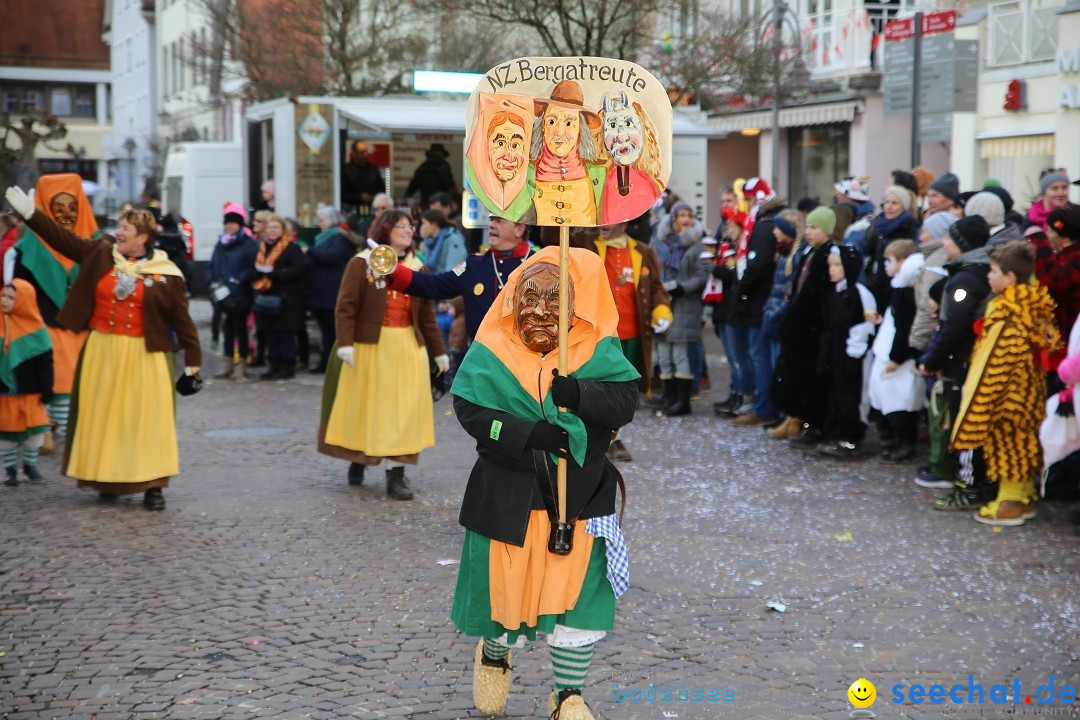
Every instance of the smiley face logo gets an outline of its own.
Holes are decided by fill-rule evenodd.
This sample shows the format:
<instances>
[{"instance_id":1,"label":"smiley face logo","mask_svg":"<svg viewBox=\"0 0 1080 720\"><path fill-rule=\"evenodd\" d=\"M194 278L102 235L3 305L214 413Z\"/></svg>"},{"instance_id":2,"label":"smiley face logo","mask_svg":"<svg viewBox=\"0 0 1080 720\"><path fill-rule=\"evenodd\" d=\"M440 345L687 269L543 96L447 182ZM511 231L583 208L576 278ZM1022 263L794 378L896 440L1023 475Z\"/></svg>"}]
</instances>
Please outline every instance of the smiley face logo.
<instances>
[{"instance_id":1,"label":"smiley face logo","mask_svg":"<svg viewBox=\"0 0 1080 720\"><path fill-rule=\"evenodd\" d=\"M875 686L863 677L851 684L848 690L848 697L851 704L857 708L868 708L873 704L876 698L876 690Z\"/></svg>"}]
</instances>

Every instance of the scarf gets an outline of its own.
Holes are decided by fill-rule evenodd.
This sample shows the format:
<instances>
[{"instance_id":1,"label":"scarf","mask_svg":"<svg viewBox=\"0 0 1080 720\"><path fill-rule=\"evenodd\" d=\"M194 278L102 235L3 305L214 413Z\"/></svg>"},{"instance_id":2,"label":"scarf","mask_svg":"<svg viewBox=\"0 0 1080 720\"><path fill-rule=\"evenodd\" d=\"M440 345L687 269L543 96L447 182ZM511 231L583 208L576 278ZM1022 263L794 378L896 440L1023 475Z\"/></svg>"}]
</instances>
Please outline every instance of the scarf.
<instances>
[{"instance_id":1,"label":"scarf","mask_svg":"<svg viewBox=\"0 0 1080 720\"><path fill-rule=\"evenodd\" d=\"M571 181L587 177L587 171L576 149L564 158L559 158L549 151L545 143L542 148L540 157L536 163L535 179L540 182L553 182L563 180Z\"/></svg>"},{"instance_id":2,"label":"scarf","mask_svg":"<svg viewBox=\"0 0 1080 720\"><path fill-rule=\"evenodd\" d=\"M21 279L14 279L11 284L16 292L14 307L10 313L4 313L0 329L2 336L2 350L0 350L0 381L11 395L19 391L15 384L14 370L25 361L43 354L51 350L52 346L51 340L37 305L35 288L28 282Z\"/></svg>"},{"instance_id":3,"label":"scarf","mask_svg":"<svg viewBox=\"0 0 1080 720\"><path fill-rule=\"evenodd\" d=\"M1028 212L1027 218L1032 224L1040 226L1045 233L1047 227L1047 219L1052 210L1048 208L1043 200L1039 198L1031 207Z\"/></svg>"},{"instance_id":4,"label":"scarf","mask_svg":"<svg viewBox=\"0 0 1080 720\"><path fill-rule=\"evenodd\" d=\"M875 221L875 225L880 239L885 239L891 238L894 233L906 222L913 216L906 210L894 218L890 219L883 214L878 216Z\"/></svg>"},{"instance_id":5,"label":"scarf","mask_svg":"<svg viewBox=\"0 0 1080 720\"><path fill-rule=\"evenodd\" d=\"M225 247L228 247L235 243L242 235L242 231L234 235L231 235L227 233L222 233L219 238L219 242Z\"/></svg>"},{"instance_id":6,"label":"scarf","mask_svg":"<svg viewBox=\"0 0 1080 720\"><path fill-rule=\"evenodd\" d=\"M477 405L510 413L517 417L533 421L547 420L568 431L571 456L578 465L583 465L587 440L584 422L572 412L559 412L552 399L550 391L555 350L548 359L525 347L515 329L514 295L519 278L526 267L542 262L558 265L559 248L546 247L525 261L514 271L487 313L465 358L455 376L452 393ZM605 382L633 381L641 377L623 354L617 336L618 314L602 262L596 253L580 248L570 248L570 275L575 291L574 317L567 337L568 371L574 377Z\"/></svg>"},{"instance_id":7,"label":"scarf","mask_svg":"<svg viewBox=\"0 0 1080 720\"><path fill-rule=\"evenodd\" d=\"M442 258L445 253L445 242L447 237L452 233L453 229L449 226L445 228L441 228L435 237L431 242L430 249L426 254L424 260L424 266L434 272L442 262Z\"/></svg>"},{"instance_id":8,"label":"scarf","mask_svg":"<svg viewBox=\"0 0 1080 720\"><path fill-rule=\"evenodd\" d=\"M616 237L608 238L605 242L608 247L619 249L627 247L628 242L628 238L626 234L623 234Z\"/></svg>"},{"instance_id":9,"label":"scarf","mask_svg":"<svg viewBox=\"0 0 1080 720\"><path fill-rule=\"evenodd\" d=\"M270 265L272 268L289 243L290 242L283 237L274 243L268 255L266 248L269 241L263 241L260 245L257 254L255 265ZM252 285L255 291L266 292L272 287L272 281L267 276L255 279Z\"/></svg>"},{"instance_id":10,"label":"scarf","mask_svg":"<svg viewBox=\"0 0 1080 720\"><path fill-rule=\"evenodd\" d=\"M341 226L332 226L327 229L316 236L314 244L315 247L320 247L324 245L341 232Z\"/></svg>"},{"instance_id":11,"label":"scarf","mask_svg":"<svg viewBox=\"0 0 1080 720\"><path fill-rule=\"evenodd\" d=\"M169 260L166 253L161 250L155 250L150 254L141 258L128 258L124 256L114 247L112 253L114 268L117 278L115 293L116 299L123 300L130 296L135 290L139 275L146 276L145 283L149 286L155 279L164 282L163 276L169 275L184 278L178 267Z\"/></svg>"}]
</instances>

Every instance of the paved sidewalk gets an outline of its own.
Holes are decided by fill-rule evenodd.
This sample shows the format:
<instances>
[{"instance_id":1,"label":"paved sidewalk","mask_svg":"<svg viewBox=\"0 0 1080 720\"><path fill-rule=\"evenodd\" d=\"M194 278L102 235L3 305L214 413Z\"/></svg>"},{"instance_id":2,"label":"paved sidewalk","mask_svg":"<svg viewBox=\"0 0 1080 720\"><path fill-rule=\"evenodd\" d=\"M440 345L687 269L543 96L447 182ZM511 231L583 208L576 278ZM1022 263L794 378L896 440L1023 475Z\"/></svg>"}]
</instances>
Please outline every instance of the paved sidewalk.
<instances>
[{"instance_id":1,"label":"paved sidewalk","mask_svg":"<svg viewBox=\"0 0 1080 720\"><path fill-rule=\"evenodd\" d=\"M474 451L445 398L435 405L437 444L409 474L418 497L408 504L386 499L381 467L358 489L345 484L345 464L313 451L322 378L308 374L296 382L239 384L214 380L196 397L178 399L182 474L166 492L167 511L148 513L137 498L106 506L59 475L57 457L42 458L46 483L0 489L0 719L43 719L456 718L471 718L470 667L474 642L459 635L448 620L463 532L455 519ZM624 466L628 492L625 527L631 553L632 587L619 603L618 629L598 646L585 699L604 718L850 718L847 686L862 676L877 686L876 717L1006 717L1007 705L893 704L893 686L933 685L1021 683L1020 710L1066 717L1070 707L1038 705L1034 690L1051 681L1080 690L1080 541L1066 517L1077 505L1044 504L1029 525L995 531L962 514L933 512L927 505L933 494L910 481L915 468L811 459L753 429L732 428L707 411L723 393L711 390L695 403L695 416L662 420L642 411L623 436L636 461ZM552 672L543 641L515 654L508 718L544 718ZM716 690L720 701L615 701L617 690L648 692L651 688ZM206 337L205 302L192 307ZM714 385L723 385L723 368L714 366ZM207 377L220 360L207 358ZM710 337L710 359L721 356Z\"/></svg>"}]
</instances>

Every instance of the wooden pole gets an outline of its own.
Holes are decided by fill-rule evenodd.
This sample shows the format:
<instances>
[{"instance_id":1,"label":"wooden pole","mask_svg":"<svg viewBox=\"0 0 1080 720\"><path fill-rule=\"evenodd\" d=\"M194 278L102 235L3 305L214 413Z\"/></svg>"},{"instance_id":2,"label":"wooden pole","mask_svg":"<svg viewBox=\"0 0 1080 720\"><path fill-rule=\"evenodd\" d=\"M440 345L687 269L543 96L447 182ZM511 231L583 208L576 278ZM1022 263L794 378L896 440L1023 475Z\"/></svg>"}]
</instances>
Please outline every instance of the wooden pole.
<instances>
[{"instance_id":1,"label":"wooden pole","mask_svg":"<svg viewBox=\"0 0 1080 720\"><path fill-rule=\"evenodd\" d=\"M559 319L558 334L558 355L557 364L559 375L565 377L568 373L568 354L569 296L570 277L569 270L569 227L561 224L560 229L559 250ZM567 460L560 457L557 468L558 510L558 521L566 524Z\"/></svg>"}]
</instances>

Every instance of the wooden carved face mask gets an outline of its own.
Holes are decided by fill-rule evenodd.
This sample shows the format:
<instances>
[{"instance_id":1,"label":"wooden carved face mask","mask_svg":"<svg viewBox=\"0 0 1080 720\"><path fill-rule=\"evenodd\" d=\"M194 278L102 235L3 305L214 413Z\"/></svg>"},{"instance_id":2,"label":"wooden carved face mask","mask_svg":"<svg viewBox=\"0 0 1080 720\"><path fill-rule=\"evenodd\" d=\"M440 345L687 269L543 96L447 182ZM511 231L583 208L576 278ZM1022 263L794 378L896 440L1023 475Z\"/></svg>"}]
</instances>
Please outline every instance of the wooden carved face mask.
<instances>
[{"instance_id":1,"label":"wooden carved face mask","mask_svg":"<svg viewBox=\"0 0 1080 720\"><path fill-rule=\"evenodd\" d=\"M520 277L514 294L515 326L521 340L529 350L545 355L558 348L559 294L559 271L557 266L549 263L538 263L526 269ZM574 309L573 282L568 290L569 316L572 324Z\"/></svg>"}]
</instances>

